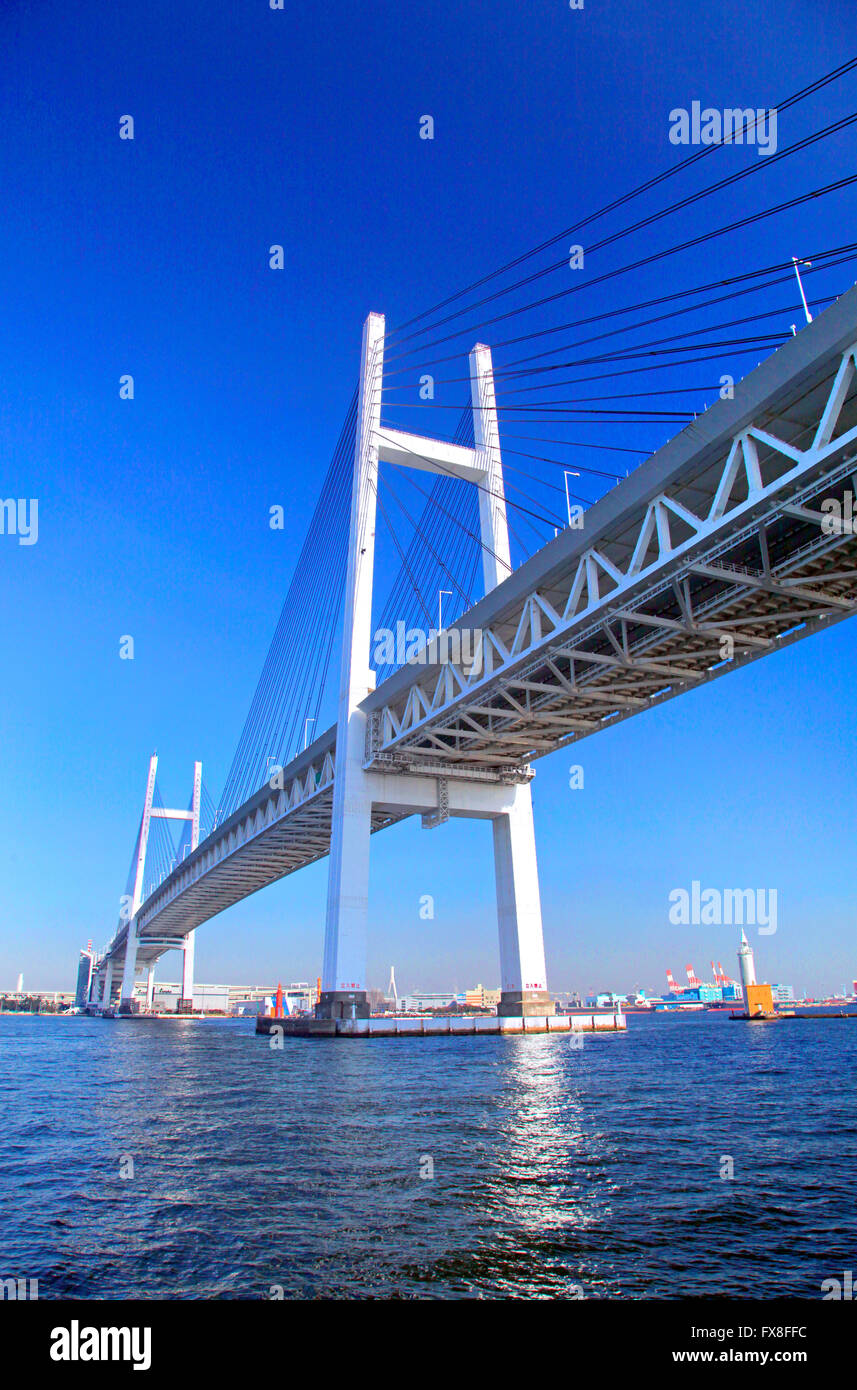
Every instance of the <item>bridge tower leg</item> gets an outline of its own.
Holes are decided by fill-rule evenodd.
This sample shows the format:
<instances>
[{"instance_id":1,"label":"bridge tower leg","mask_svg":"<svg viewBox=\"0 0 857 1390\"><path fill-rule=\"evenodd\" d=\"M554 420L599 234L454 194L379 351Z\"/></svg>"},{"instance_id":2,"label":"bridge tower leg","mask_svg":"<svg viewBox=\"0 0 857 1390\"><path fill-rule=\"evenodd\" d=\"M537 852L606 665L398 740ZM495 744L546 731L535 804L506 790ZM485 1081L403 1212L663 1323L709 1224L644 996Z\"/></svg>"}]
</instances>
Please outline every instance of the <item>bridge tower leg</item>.
<instances>
[{"instance_id":1,"label":"bridge tower leg","mask_svg":"<svg viewBox=\"0 0 857 1390\"><path fill-rule=\"evenodd\" d=\"M518 784L513 809L493 820L493 835L500 953L501 997L497 1012L502 1016L543 1015L554 1011L547 989L541 910L530 784ZM486 594L512 572L491 352L485 344L476 344L469 357L475 446L484 474L479 496L484 586Z\"/></svg>"},{"instance_id":2,"label":"bridge tower leg","mask_svg":"<svg viewBox=\"0 0 857 1390\"><path fill-rule=\"evenodd\" d=\"M494 853L500 952L501 995L498 1011L499 1016L541 1016L555 1011L547 989L543 936L531 792L529 784L518 784L513 809L493 820Z\"/></svg>"},{"instance_id":3,"label":"bridge tower leg","mask_svg":"<svg viewBox=\"0 0 857 1390\"><path fill-rule=\"evenodd\" d=\"M134 888L125 946L125 959L119 1005L120 1012L128 1013L132 1011L138 941L137 913L142 902L144 871L158 761L155 753L150 760L149 770L138 847Z\"/></svg>"},{"instance_id":4,"label":"bridge tower leg","mask_svg":"<svg viewBox=\"0 0 857 1390\"><path fill-rule=\"evenodd\" d=\"M136 964L138 945L139 940L136 915L129 920L125 946L125 958L120 992L119 1011L123 1013L133 1013L133 1000L136 972Z\"/></svg>"},{"instance_id":5,"label":"bridge tower leg","mask_svg":"<svg viewBox=\"0 0 857 1390\"><path fill-rule=\"evenodd\" d=\"M108 959L105 966L102 989L102 997L101 1002L103 1007L109 1006L111 1000L113 969L113 963L112 959Z\"/></svg>"},{"instance_id":6,"label":"bridge tower leg","mask_svg":"<svg viewBox=\"0 0 857 1390\"><path fill-rule=\"evenodd\" d=\"M476 344L469 355L473 423L475 447L483 473L483 480L479 488L479 507L484 589L486 595L512 572L501 457L491 350L485 344Z\"/></svg>"},{"instance_id":7,"label":"bridge tower leg","mask_svg":"<svg viewBox=\"0 0 857 1390\"><path fill-rule=\"evenodd\" d=\"M179 1012L192 1012L193 1006L194 974L195 940L195 930L186 935L183 956L182 987ZM197 761L194 765L190 851L193 852L199 845L202 775L202 763Z\"/></svg>"},{"instance_id":8,"label":"bridge tower leg","mask_svg":"<svg viewBox=\"0 0 857 1390\"><path fill-rule=\"evenodd\" d=\"M147 976L146 1001L146 1008L148 1012L152 1012L153 1004L155 977L155 967L151 966L148 971Z\"/></svg>"},{"instance_id":9,"label":"bridge tower leg","mask_svg":"<svg viewBox=\"0 0 857 1390\"><path fill-rule=\"evenodd\" d=\"M191 1013L193 1008L195 945L194 938L196 932L192 931L187 934L182 955L182 980L181 995L177 1011L184 1013Z\"/></svg>"},{"instance_id":10,"label":"bridge tower leg","mask_svg":"<svg viewBox=\"0 0 857 1390\"><path fill-rule=\"evenodd\" d=\"M372 786L364 771L366 717L358 707L374 687L375 677L370 667L372 586L373 581L378 465L378 432L380 427L385 317L372 313L364 323L352 491L337 736L322 987L317 1015L328 1018L368 1017L369 1009L366 993L366 961Z\"/></svg>"}]
</instances>

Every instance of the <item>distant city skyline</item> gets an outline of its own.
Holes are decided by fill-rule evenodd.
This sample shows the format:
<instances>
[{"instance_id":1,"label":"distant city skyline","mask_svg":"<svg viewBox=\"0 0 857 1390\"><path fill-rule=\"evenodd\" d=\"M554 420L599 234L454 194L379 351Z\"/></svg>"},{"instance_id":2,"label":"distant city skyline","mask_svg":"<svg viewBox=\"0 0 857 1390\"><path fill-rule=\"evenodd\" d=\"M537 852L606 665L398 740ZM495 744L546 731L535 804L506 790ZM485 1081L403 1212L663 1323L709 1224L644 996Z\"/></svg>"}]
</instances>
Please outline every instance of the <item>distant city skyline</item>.
<instances>
[{"instance_id":1,"label":"distant city skyline","mask_svg":"<svg viewBox=\"0 0 857 1390\"><path fill-rule=\"evenodd\" d=\"M648 996L669 997L670 974L681 988L686 984L686 974L692 966L696 977L707 983L716 983L717 966L722 965L726 976L734 981L740 979L734 952L732 961L715 960L713 969L710 955L697 967L698 961L691 959L675 969L669 962L664 966L661 979L637 980L631 985L619 980L599 979L586 985L565 985L554 981L550 993L559 997L575 995L584 996L612 993L628 996L641 991ZM772 975L770 969L765 978L773 985L791 985L797 997L828 997L854 994L857 983L853 973L838 981L826 979L824 969L819 967L818 974L823 983L816 989L805 989L801 980ZM404 988L396 988L399 997L436 993L463 994L468 990L482 986L487 990L499 988L499 977L492 976L489 969L485 978L471 979L466 985L453 987L443 980L427 985L420 979L410 980ZM37 994L68 991L72 986L28 982L19 971L15 986L0 985L0 993L24 992ZM308 982L298 971L281 970L271 977L267 988L276 988L277 983L292 984L297 981ZM172 962L169 954L160 963L159 983L172 981L169 967ZM371 992L391 997L389 986L370 978L367 987ZM221 976L209 972L209 981L223 983ZM246 987L258 990L264 986L252 982ZM736 928L735 950L740 941L740 929ZM247 971L235 978L251 979ZM173 975L179 979L180 970L173 970ZM760 943L754 939L753 944L757 951ZM229 988L239 987L230 980ZM257 979L269 978L260 974Z\"/></svg>"}]
</instances>

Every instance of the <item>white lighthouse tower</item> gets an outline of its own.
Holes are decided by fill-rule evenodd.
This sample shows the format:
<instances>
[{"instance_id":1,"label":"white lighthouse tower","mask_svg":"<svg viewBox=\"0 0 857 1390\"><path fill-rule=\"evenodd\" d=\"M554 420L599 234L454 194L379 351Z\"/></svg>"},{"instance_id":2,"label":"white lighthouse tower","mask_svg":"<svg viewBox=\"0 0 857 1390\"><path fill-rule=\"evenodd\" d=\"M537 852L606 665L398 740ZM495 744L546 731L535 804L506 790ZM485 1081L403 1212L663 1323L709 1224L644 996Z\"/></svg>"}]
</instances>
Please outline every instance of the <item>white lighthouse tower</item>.
<instances>
[{"instance_id":1,"label":"white lighthouse tower","mask_svg":"<svg viewBox=\"0 0 857 1390\"><path fill-rule=\"evenodd\" d=\"M753 951L742 927L741 940L737 953L739 969L745 1003L748 1001L748 988L757 984Z\"/></svg>"}]
</instances>

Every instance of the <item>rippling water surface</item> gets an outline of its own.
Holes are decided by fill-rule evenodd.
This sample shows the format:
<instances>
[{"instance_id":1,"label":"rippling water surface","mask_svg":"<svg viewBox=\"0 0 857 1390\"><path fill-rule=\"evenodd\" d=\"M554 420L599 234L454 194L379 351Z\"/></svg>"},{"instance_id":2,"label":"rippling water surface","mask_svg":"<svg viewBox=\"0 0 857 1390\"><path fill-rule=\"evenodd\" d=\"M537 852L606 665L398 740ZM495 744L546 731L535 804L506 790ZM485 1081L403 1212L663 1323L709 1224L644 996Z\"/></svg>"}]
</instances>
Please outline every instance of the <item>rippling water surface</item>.
<instances>
[{"instance_id":1,"label":"rippling water surface","mask_svg":"<svg viewBox=\"0 0 857 1390\"><path fill-rule=\"evenodd\" d=\"M627 1034L588 1037L579 1051L559 1036L289 1041L277 1051L246 1022L174 1022L6 1017L0 1019L0 1276L39 1278L39 1297L268 1297L277 1285L285 1296L570 1296L578 1285L587 1297L718 1295L765 1298L786 1294L818 1299L821 1281L855 1265L857 1257L857 1022L834 1020L744 1026L719 1014L673 1018L630 1017ZM719 1176L724 1155L734 1159L734 1180Z\"/></svg>"}]
</instances>

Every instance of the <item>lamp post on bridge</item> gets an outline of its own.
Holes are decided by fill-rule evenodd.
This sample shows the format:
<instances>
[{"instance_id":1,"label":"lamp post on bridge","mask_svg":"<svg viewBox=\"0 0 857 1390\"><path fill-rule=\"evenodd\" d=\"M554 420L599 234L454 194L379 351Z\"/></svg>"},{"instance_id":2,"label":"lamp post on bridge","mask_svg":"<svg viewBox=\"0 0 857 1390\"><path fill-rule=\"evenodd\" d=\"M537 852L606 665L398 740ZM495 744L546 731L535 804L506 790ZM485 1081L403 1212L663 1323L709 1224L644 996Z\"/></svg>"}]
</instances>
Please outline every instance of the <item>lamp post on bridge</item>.
<instances>
[{"instance_id":1,"label":"lamp post on bridge","mask_svg":"<svg viewBox=\"0 0 857 1390\"><path fill-rule=\"evenodd\" d=\"M811 268L812 262L807 260L799 259L793 256L792 259L801 299L807 324L811 324L813 320L809 310L804 290L800 273L800 266Z\"/></svg>"},{"instance_id":2,"label":"lamp post on bridge","mask_svg":"<svg viewBox=\"0 0 857 1390\"><path fill-rule=\"evenodd\" d=\"M571 506L568 481L569 477L580 477L579 471L568 470L564 470L565 492L567 507L567 515L568 525L570 526L572 521Z\"/></svg>"}]
</instances>

